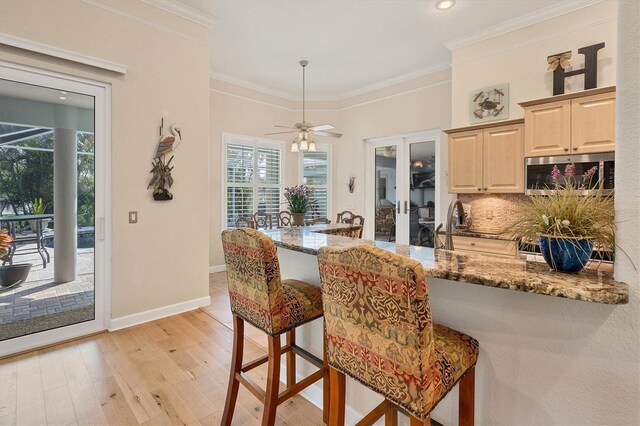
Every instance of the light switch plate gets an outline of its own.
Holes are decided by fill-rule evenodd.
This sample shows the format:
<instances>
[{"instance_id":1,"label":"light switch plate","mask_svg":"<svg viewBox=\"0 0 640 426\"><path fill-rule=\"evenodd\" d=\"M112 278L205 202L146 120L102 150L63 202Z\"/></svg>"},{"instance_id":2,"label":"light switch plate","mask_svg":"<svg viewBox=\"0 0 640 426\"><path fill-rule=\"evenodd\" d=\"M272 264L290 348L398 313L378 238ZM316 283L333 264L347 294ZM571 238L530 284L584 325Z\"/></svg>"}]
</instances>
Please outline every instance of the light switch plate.
<instances>
[{"instance_id":1,"label":"light switch plate","mask_svg":"<svg viewBox=\"0 0 640 426\"><path fill-rule=\"evenodd\" d=\"M138 219L138 212L136 211L129 211L128 216L129 214L129 223L137 223Z\"/></svg>"},{"instance_id":2,"label":"light switch plate","mask_svg":"<svg viewBox=\"0 0 640 426\"><path fill-rule=\"evenodd\" d=\"M491 220L493 217L493 210L491 209L487 209L486 212L486 219L487 219Z\"/></svg>"}]
</instances>

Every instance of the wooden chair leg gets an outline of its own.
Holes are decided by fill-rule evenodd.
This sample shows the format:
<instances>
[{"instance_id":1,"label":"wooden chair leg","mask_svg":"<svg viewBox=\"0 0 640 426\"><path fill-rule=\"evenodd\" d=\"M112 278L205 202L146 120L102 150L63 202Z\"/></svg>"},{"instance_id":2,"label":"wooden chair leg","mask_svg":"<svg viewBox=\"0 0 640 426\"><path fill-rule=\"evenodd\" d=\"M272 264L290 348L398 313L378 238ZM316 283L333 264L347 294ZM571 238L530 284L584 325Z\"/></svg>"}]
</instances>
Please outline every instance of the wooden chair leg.
<instances>
[{"instance_id":1,"label":"wooden chair leg","mask_svg":"<svg viewBox=\"0 0 640 426\"><path fill-rule=\"evenodd\" d=\"M332 426L344 426L345 422L345 375L339 371L329 366L330 388L330 413L329 424Z\"/></svg>"},{"instance_id":2,"label":"wooden chair leg","mask_svg":"<svg viewBox=\"0 0 640 426\"><path fill-rule=\"evenodd\" d=\"M280 377L280 369L281 343L280 336L268 336L269 356L266 391L265 398L265 403L262 421L262 426L273 426L275 422L278 400Z\"/></svg>"},{"instance_id":3,"label":"wooden chair leg","mask_svg":"<svg viewBox=\"0 0 640 426\"><path fill-rule=\"evenodd\" d=\"M296 384L296 363L295 354L293 350L286 353L286 368L287 386L288 388ZM292 347L295 345L295 329L286 332L286 344Z\"/></svg>"},{"instance_id":4,"label":"wooden chair leg","mask_svg":"<svg viewBox=\"0 0 640 426\"><path fill-rule=\"evenodd\" d=\"M324 424L329 424L330 403L330 390L329 369L328 358L326 348L326 338L323 338L323 367L324 371L323 384L323 420Z\"/></svg>"},{"instance_id":5,"label":"wooden chair leg","mask_svg":"<svg viewBox=\"0 0 640 426\"><path fill-rule=\"evenodd\" d=\"M385 426L397 426L398 424L398 413L395 407L393 407L393 406L389 408L385 414Z\"/></svg>"},{"instance_id":6,"label":"wooden chair leg","mask_svg":"<svg viewBox=\"0 0 640 426\"><path fill-rule=\"evenodd\" d=\"M411 415L410 420L410 426L430 426L431 422L430 420L430 416L428 416L423 420L421 420Z\"/></svg>"},{"instance_id":7,"label":"wooden chair leg","mask_svg":"<svg viewBox=\"0 0 640 426\"><path fill-rule=\"evenodd\" d=\"M459 383L459 426L474 426L474 399L475 377L475 366L465 375Z\"/></svg>"},{"instance_id":8,"label":"wooden chair leg","mask_svg":"<svg viewBox=\"0 0 640 426\"><path fill-rule=\"evenodd\" d=\"M235 407L240 383L236 378L236 373L240 373L242 364L243 354L244 332L244 321L234 314L233 319L233 326L234 334L231 364L227 395L221 424L225 426L231 425L233 414Z\"/></svg>"}]
</instances>

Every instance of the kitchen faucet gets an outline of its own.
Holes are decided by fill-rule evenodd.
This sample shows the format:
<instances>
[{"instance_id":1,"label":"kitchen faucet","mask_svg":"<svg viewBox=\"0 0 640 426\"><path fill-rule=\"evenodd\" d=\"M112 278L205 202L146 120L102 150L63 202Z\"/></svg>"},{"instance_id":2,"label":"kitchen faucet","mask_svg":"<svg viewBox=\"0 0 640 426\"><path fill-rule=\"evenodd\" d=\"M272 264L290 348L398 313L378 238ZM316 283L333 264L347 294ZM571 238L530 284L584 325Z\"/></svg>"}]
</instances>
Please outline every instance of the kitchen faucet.
<instances>
[{"instance_id":1,"label":"kitchen faucet","mask_svg":"<svg viewBox=\"0 0 640 426\"><path fill-rule=\"evenodd\" d=\"M446 250L454 250L454 245L452 235L453 228L454 212L457 208L458 213L458 217L464 218L464 208L462 203L458 198L450 203L447 216L446 225L446 229L444 248Z\"/></svg>"}]
</instances>

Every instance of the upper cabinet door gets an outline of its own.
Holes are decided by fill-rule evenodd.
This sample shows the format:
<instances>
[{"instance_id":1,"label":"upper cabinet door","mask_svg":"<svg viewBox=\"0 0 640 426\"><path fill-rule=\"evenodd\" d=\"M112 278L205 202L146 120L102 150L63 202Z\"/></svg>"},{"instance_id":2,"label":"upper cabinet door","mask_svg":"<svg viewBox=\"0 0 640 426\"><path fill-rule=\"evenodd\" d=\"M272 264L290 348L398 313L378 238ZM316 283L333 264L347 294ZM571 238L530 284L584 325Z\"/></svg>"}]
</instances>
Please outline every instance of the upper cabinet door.
<instances>
[{"instance_id":1,"label":"upper cabinet door","mask_svg":"<svg viewBox=\"0 0 640 426\"><path fill-rule=\"evenodd\" d=\"M567 99L562 101L552 102L530 106L525 108L525 156L529 157L542 156L564 155L570 151L571 143L571 100Z\"/></svg>"},{"instance_id":2,"label":"upper cabinet door","mask_svg":"<svg viewBox=\"0 0 640 426\"><path fill-rule=\"evenodd\" d=\"M473 131L463 132L450 134L448 140L448 188L450 193L478 193L482 191L482 170L483 130L475 130Z\"/></svg>"},{"instance_id":3,"label":"upper cabinet door","mask_svg":"<svg viewBox=\"0 0 640 426\"><path fill-rule=\"evenodd\" d=\"M521 124L485 129L483 136L483 166L484 172L483 191L494 193L524 193L524 132L525 126Z\"/></svg>"},{"instance_id":4,"label":"upper cabinet door","mask_svg":"<svg viewBox=\"0 0 640 426\"><path fill-rule=\"evenodd\" d=\"M572 119L571 123L572 131L572 153L592 153L614 151L615 145L615 132L616 96L615 92L611 92L573 99L571 104L572 110Z\"/></svg>"}]
</instances>

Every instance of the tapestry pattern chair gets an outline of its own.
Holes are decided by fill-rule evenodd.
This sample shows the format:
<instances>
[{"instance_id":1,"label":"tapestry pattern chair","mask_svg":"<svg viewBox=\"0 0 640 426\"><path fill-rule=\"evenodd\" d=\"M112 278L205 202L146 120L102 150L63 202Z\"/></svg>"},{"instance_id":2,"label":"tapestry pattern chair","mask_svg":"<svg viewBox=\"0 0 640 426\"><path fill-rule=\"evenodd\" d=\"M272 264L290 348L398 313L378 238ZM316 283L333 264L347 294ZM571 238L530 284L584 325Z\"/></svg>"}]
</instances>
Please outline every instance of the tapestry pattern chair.
<instances>
[{"instance_id":1,"label":"tapestry pattern chair","mask_svg":"<svg viewBox=\"0 0 640 426\"><path fill-rule=\"evenodd\" d=\"M322 303L322 293L320 287L296 280L281 280L276 248L273 240L259 231L246 228L222 231L222 239L234 327L234 339L228 391L222 421L223 426L231 424L240 383L244 385L265 404L262 425L274 425L277 406L313 383L327 376L326 363L295 345L295 328L323 316ZM242 365L244 330L244 320L268 334L268 355ZM268 361L268 371L266 392L259 387L244 373ZM299 355L319 368L316 372L296 383L295 355ZM279 394L280 355L287 353L287 389ZM325 380L325 403L328 411L328 380ZM287 345L281 348L280 336L286 332Z\"/></svg>"},{"instance_id":2,"label":"tapestry pattern chair","mask_svg":"<svg viewBox=\"0 0 640 426\"><path fill-rule=\"evenodd\" d=\"M260 228L268 229L272 229L273 225L272 219L272 215L270 213L260 212L256 212L253 216L253 220L255 225L255 229L262 229Z\"/></svg>"},{"instance_id":3,"label":"tapestry pattern chair","mask_svg":"<svg viewBox=\"0 0 640 426\"><path fill-rule=\"evenodd\" d=\"M345 373L385 397L385 401L363 419L362 424L371 424L384 414L392 425L397 418L397 406L410 413L412 425L429 425L430 413L440 400L459 382L460 386L459 421L461 425L472 425L474 408L474 375L478 352L478 343L475 339L442 325L432 323L426 278L422 265L417 261L371 246L357 245L346 248L322 247L318 255L325 316L326 346L330 375L331 402L330 425L335 426L344 425Z\"/></svg>"},{"instance_id":4,"label":"tapestry pattern chair","mask_svg":"<svg viewBox=\"0 0 640 426\"><path fill-rule=\"evenodd\" d=\"M281 227L290 227L292 223L292 216L290 212L288 211L280 211L278 214L278 226Z\"/></svg>"}]
</instances>

